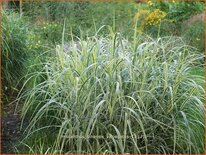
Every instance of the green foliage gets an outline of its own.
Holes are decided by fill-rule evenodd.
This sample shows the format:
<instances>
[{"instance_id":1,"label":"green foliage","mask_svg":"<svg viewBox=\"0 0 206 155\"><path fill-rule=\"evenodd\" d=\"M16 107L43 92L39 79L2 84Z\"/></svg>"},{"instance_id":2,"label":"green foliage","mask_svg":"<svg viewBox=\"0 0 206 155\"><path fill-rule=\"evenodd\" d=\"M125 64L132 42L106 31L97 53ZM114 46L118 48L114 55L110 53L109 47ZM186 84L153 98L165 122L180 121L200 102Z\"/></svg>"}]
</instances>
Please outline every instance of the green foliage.
<instances>
[{"instance_id":1,"label":"green foliage","mask_svg":"<svg viewBox=\"0 0 206 155\"><path fill-rule=\"evenodd\" d=\"M44 19L48 21L55 21L61 23L65 20L66 22L66 29L71 30L72 28L74 35L81 37L80 36L81 32L85 32L83 37L94 35L95 32L94 29L98 29L104 25L109 25L113 27L113 30L120 31L126 35L131 34L133 29L133 25L132 20L136 9L135 7L135 3L107 2L102 3L102 2L95 3L93 2L63 2L36 2L28 3L24 2L24 14L33 17L31 18ZM110 33L105 29L102 33L102 35Z\"/></svg>"},{"instance_id":2,"label":"green foliage","mask_svg":"<svg viewBox=\"0 0 206 155\"><path fill-rule=\"evenodd\" d=\"M2 71L3 93L3 102L12 101L9 99L11 95L15 95L19 88L22 84L24 80L24 76L29 72L35 71L38 67L34 65L40 63L45 57L38 56L44 53L49 50L47 46L48 42L47 39L42 36L37 30L36 32L35 26L31 26L27 17L23 16L22 17L17 13L10 11L6 11L8 12L3 12L2 17Z\"/></svg>"},{"instance_id":3,"label":"green foliage","mask_svg":"<svg viewBox=\"0 0 206 155\"><path fill-rule=\"evenodd\" d=\"M46 41L51 44L58 43L61 41L62 35L61 37L62 29L62 25L61 23L53 22L44 22L40 25L39 25L35 28L36 32L37 33L38 33L41 39Z\"/></svg>"},{"instance_id":4,"label":"green foliage","mask_svg":"<svg viewBox=\"0 0 206 155\"><path fill-rule=\"evenodd\" d=\"M16 13L12 12L6 12L8 13L3 12L2 17L2 69L3 91L5 94L6 90L16 90L16 85L19 81L19 80L24 73L25 69L24 63L28 57L28 53L26 45L28 30L28 26L27 21L24 17L20 17L20 15Z\"/></svg>"},{"instance_id":5,"label":"green foliage","mask_svg":"<svg viewBox=\"0 0 206 155\"><path fill-rule=\"evenodd\" d=\"M205 22L203 21L199 21L197 22L196 22L186 28L185 29L185 25L183 25L182 30L182 36L186 37L185 38L191 46L195 47L202 53L206 52L205 51Z\"/></svg>"},{"instance_id":6,"label":"green foliage","mask_svg":"<svg viewBox=\"0 0 206 155\"><path fill-rule=\"evenodd\" d=\"M23 142L19 144L20 153L26 153L48 153L122 153L166 153L170 154L183 153L204 153L204 91L203 87L204 81L204 73L202 69L195 71L193 67L203 60L204 56L194 48L187 46L180 37L159 37L171 35L183 35L187 43L204 52L204 23L197 23L187 29L179 29L184 21L192 15L203 11L203 3L197 2L180 2L170 3L166 2L146 3L137 5L133 3L107 2L103 3L79 2L23 2L23 17L16 13L3 13L2 28L3 32L2 53L2 65L4 90L9 89L14 89L18 91L17 106L23 102L22 119L29 122ZM158 39L153 39L143 33L138 36L134 20L135 12L147 8L151 13L160 10L146 19L152 24L145 28L145 32ZM167 12L166 18L162 17L161 22L153 21L161 11ZM20 90L13 88L19 81L22 86ZM145 16L140 16L144 20Z\"/></svg>"},{"instance_id":7,"label":"green foliage","mask_svg":"<svg viewBox=\"0 0 206 155\"><path fill-rule=\"evenodd\" d=\"M37 71L33 74L35 77L46 76L45 80L34 87L25 91L19 99L24 99L24 105L22 111L22 117L25 119L30 109L35 108L30 118L26 139L30 137L33 133L37 133L48 129L53 130L53 143L49 148L57 153L148 153L203 153L204 149L204 89L191 78L190 71L190 67L193 62L198 60L200 56L196 54L179 38L175 38L167 37L154 40L145 36L138 38L134 42L130 42L119 34L112 33L110 37L95 36L84 40L79 39L79 42L71 42L71 48L66 49L62 46L57 46L55 50L55 54L47 59L44 64L40 64L45 70ZM193 76L199 81L205 80L203 78ZM47 152L48 147L44 150L40 149L41 152ZM79 48L77 44L81 45Z\"/></svg>"},{"instance_id":8,"label":"green foliage","mask_svg":"<svg viewBox=\"0 0 206 155\"><path fill-rule=\"evenodd\" d=\"M194 75L205 77L205 68L201 67L196 67L191 70L191 74Z\"/></svg>"},{"instance_id":9,"label":"green foliage","mask_svg":"<svg viewBox=\"0 0 206 155\"><path fill-rule=\"evenodd\" d=\"M204 12L204 2L160 2L156 2L148 1L147 3L139 4L138 9L138 11L145 10L154 10L159 9L167 13L166 20L162 21L161 23L161 27L157 27L156 25L148 27L149 28L145 29L145 33L148 33L154 36L157 36L158 33L161 36L165 36L174 35L181 36L181 28L185 21L195 14L202 13ZM197 27L201 27L201 23L200 25L196 25ZM192 44L191 44L192 46L194 45Z\"/></svg>"},{"instance_id":10,"label":"green foliage","mask_svg":"<svg viewBox=\"0 0 206 155\"><path fill-rule=\"evenodd\" d=\"M168 13L168 18L171 19L175 20L178 23L188 19L191 15L198 13L200 13L204 12L204 2L157 2L150 8L157 8L162 10Z\"/></svg>"}]
</instances>

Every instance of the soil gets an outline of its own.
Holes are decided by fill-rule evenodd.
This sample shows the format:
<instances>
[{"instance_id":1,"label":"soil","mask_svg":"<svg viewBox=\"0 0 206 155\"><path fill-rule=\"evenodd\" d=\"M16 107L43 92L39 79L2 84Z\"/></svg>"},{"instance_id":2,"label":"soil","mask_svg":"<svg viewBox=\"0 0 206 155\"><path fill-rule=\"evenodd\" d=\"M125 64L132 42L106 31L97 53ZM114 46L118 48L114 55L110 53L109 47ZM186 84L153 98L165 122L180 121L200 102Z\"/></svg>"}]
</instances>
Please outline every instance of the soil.
<instances>
[{"instance_id":1,"label":"soil","mask_svg":"<svg viewBox=\"0 0 206 155\"><path fill-rule=\"evenodd\" d=\"M22 132L20 129L21 125L20 112L15 113L15 103L11 103L13 104L3 104L2 113L2 148L1 153L10 153L8 154L16 153L15 150L14 144L19 142L17 141L21 139Z\"/></svg>"}]
</instances>

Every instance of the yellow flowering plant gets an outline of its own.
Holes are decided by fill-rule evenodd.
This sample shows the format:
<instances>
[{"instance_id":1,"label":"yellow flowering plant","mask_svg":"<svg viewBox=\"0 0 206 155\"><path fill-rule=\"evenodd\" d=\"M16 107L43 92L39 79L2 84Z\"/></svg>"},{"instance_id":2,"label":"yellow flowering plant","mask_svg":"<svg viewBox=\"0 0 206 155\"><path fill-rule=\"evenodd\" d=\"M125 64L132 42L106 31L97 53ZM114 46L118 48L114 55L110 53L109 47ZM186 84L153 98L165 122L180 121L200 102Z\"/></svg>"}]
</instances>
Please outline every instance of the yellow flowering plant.
<instances>
[{"instance_id":1,"label":"yellow flowering plant","mask_svg":"<svg viewBox=\"0 0 206 155\"><path fill-rule=\"evenodd\" d=\"M164 19L167 14L167 13L158 9L157 9L153 11L149 14L148 15L145 19L145 24L148 25L159 25L162 20L164 20Z\"/></svg>"},{"instance_id":2,"label":"yellow flowering plant","mask_svg":"<svg viewBox=\"0 0 206 155\"><path fill-rule=\"evenodd\" d=\"M134 22L137 23L138 23L137 26L137 31L142 32L143 32L146 27L155 26L159 26L162 21L166 20L166 17L167 13L163 11L159 10L161 9L149 10L144 9L139 11L138 11L134 17Z\"/></svg>"},{"instance_id":3,"label":"yellow flowering plant","mask_svg":"<svg viewBox=\"0 0 206 155\"><path fill-rule=\"evenodd\" d=\"M36 34L33 33L31 33L28 35L28 39L26 44L28 49L30 50L35 49L36 49L40 48L42 41L40 40L40 36L39 38Z\"/></svg>"},{"instance_id":4,"label":"yellow flowering plant","mask_svg":"<svg viewBox=\"0 0 206 155\"><path fill-rule=\"evenodd\" d=\"M61 38L62 25L57 23L58 22L43 22L41 26L40 24L39 30L38 28L39 33L42 37L44 39L50 42L54 42L53 43L58 41L62 39Z\"/></svg>"}]
</instances>

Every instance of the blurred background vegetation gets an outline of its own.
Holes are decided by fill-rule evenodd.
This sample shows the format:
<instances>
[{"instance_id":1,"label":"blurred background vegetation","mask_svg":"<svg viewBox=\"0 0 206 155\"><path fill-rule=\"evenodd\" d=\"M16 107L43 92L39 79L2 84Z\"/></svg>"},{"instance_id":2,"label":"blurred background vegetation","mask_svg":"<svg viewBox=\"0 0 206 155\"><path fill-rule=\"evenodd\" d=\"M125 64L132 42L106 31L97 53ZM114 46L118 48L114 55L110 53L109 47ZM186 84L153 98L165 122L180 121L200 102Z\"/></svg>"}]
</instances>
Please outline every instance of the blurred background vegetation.
<instances>
[{"instance_id":1,"label":"blurred background vegetation","mask_svg":"<svg viewBox=\"0 0 206 155\"><path fill-rule=\"evenodd\" d=\"M204 45L202 44L204 41L203 33L204 25L203 21L204 7L204 2L180 2L176 1L168 2L163 1L161 2L153 2L147 0L143 2L82 2L25 2L22 5L23 15L29 17L32 22L38 26L42 27L39 32L45 39L45 36L55 42L60 40L61 33L64 19L66 22L66 26L69 34L71 28L74 35L80 36L80 31L83 31L84 37L93 35L102 25L110 25L113 30L123 33L126 37L132 37L133 32L136 21L139 29L143 32L154 36L159 35L163 36L167 35L176 35L180 36L185 35L185 37L192 45L200 39L197 46L200 50L204 50ZM11 7L17 5L17 9L19 4L10 2ZM105 29L101 31L103 35L109 30ZM52 24L58 23L56 27ZM196 29L192 28L196 26ZM50 25L45 25L46 23Z\"/></svg>"}]
</instances>

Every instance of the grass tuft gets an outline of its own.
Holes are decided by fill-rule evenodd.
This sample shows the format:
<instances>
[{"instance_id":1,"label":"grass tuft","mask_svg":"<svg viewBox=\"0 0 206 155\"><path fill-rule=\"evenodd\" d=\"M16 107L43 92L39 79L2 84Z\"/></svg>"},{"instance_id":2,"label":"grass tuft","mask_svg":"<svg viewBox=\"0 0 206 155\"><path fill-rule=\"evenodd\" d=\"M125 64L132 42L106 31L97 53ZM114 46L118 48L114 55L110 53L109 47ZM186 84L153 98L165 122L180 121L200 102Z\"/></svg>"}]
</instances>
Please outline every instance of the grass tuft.
<instances>
[{"instance_id":1,"label":"grass tuft","mask_svg":"<svg viewBox=\"0 0 206 155\"><path fill-rule=\"evenodd\" d=\"M173 37L168 37L153 39L145 36L138 38L136 42L131 42L124 38L118 32L108 37L101 37L96 35L85 40L79 39L78 43L80 47L76 46L77 42L73 40L70 44L71 48L64 49L64 45L58 45L52 55L42 64L43 70L33 73L32 76L39 77L44 77L44 80L33 87L23 92L20 97L24 102L22 113L23 121L30 113L30 124L26 130L27 134L26 139L35 133L49 129L53 131L54 142L50 147L58 153L169 153L203 153L204 149L204 88L191 78L190 72L192 64L199 60L200 56L192 51L189 46L185 45L181 38ZM199 81L204 79L201 77L196 77ZM48 152L47 148L42 152Z\"/></svg>"}]
</instances>

